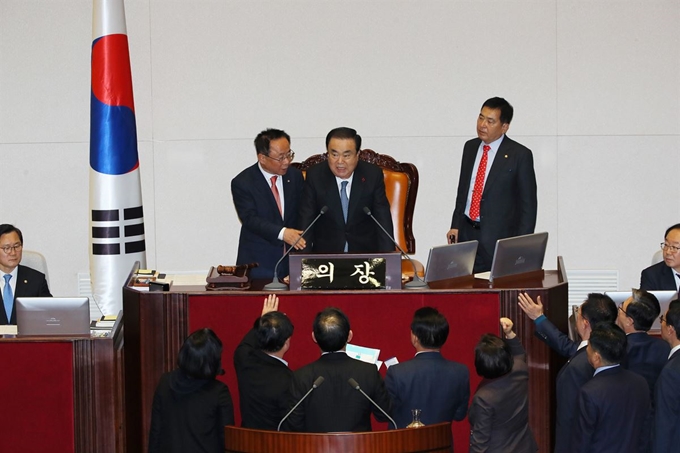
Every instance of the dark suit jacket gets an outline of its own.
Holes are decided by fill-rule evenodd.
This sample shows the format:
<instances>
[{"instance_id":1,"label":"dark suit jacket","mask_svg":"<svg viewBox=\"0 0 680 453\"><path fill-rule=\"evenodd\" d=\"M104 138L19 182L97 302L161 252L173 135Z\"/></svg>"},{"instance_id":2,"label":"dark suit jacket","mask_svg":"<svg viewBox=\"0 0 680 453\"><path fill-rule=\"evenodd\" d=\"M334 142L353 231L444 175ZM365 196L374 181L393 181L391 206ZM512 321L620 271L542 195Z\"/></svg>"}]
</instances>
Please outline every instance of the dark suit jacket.
<instances>
[{"instance_id":1,"label":"dark suit jacket","mask_svg":"<svg viewBox=\"0 0 680 453\"><path fill-rule=\"evenodd\" d=\"M667 362L662 371L657 382L655 390L655 420L654 453L670 453L677 452L680 442L680 353L676 352Z\"/></svg>"},{"instance_id":2,"label":"dark suit jacket","mask_svg":"<svg viewBox=\"0 0 680 453\"><path fill-rule=\"evenodd\" d=\"M318 360L296 371L291 386L291 397L289 407L293 407L312 386L317 377L321 376L325 379L321 386L314 390L286 421L286 429L304 432L354 432L371 431L371 412L379 421L387 421L386 417L376 408L357 390L348 383L348 378L354 378L364 392L368 395L388 414L391 410L390 399L376 366L349 357L342 351L321 356Z\"/></svg>"},{"instance_id":3,"label":"dark suit jacket","mask_svg":"<svg viewBox=\"0 0 680 453\"><path fill-rule=\"evenodd\" d=\"M386 373L385 383L393 404L392 416L395 420L399 428L405 428L412 420L412 409L421 409L421 420L425 425L462 420L466 415L470 395L469 382L469 371L465 365L444 359L439 352L424 352L417 355L411 360L390 367Z\"/></svg>"},{"instance_id":4,"label":"dark suit jacket","mask_svg":"<svg viewBox=\"0 0 680 453\"><path fill-rule=\"evenodd\" d=\"M379 223L393 236L394 232L389 203L386 196L383 171L377 166L360 160L354 172L349 202L347 224L344 220L337 181L325 160L309 168L307 172L300 210L300 221L303 228L308 227L324 205L329 207L328 212L322 216L307 234L307 251L318 253L342 253L347 241L349 253L395 252L395 245L362 209L367 206Z\"/></svg>"},{"instance_id":5,"label":"dark suit jacket","mask_svg":"<svg viewBox=\"0 0 680 453\"><path fill-rule=\"evenodd\" d=\"M491 380L483 379L479 385L473 397L468 416L471 426L469 453L486 452L498 452L531 453L536 452L538 448L529 426L528 416L529 412L528 393L528 385L529 375L522 345L517 337L511 340L507 340L511 345L515 359L512 371L507 375Z\"/></svg>"},{"instance_id":6,"label":"dark suit jacket","mask_svg":"<svg viewBox=\"0 0 680 453\"><path fill-rule=\"evenodd\" d=\"M497 152L487 177L480 206L480 221L481 225L478 252L478 256L484 256L490 266L496 243L498 239L534 233L537 214L537 191L532 154L529 149L505 136ZM460 229L465 221L465 210L475 159L481 140L477 137L465 143L464 147L456 201L450 228ZM459 241L465 241L470 238L458 237Z\"/></svg>"},{"instance_id":7,"label":"dark suit jacket","mask_svg":"<svg viewBox=\"0 0 680 453\"><path fill-rule=\"evenodd\" d=\"M627 335L627 353L622 365L629 370L638 374L646 379L650 393L650 400L654 401L654 390L657 379L667 361L670 351L670 347L667 342L659 338L651 336L644 332L631 333Z\"/></svg>"},{"instance_id":8,"label":"dark suit jacket","mask_svg":"<svg viewBox=\"0 0 680 453\"><path fill-rule=\"evenodd\" d=\"M640 376L619 366L600 372L582 386L578 396L577 416L572 433L571 451L575 453L587 452L600 453L637 453L646 449L649 436L649 418L651 411L651 404L645 380Z\"/></svg>"},{"instance_id":9,"label":"dark suit jacket","mask_svg":"<svg viewBox=\"0 0 680 453\"><path fill-rule=\"evenodd\" d=\"M184 453L189 452L220 453L224 451L224 425L234 425L233 405L228 387L223 383L214 379L205 380L191 379L178 369L162 376L154 394L149 440L149 453Z\"/></svg>"},{"instance_id":10,"label":"dark suit jacket","mask_svg":"<svg viewBox=\"0 0 680 453\"><path fill-rule=\"evenodd\" d=\"M293 373L283 362L265 353L259 349L256 330L252 328L246 335L236 349L234 355L234 365L237 375L240 404L240 411L243 427L267 430L276 430L279 423L288 410L288 394Z\"/></svg>"},{"instance_id":11,"label":"dark suit jacket","mask_svg":"<svg viewBox=\"0 0 680 453\"><path fill-rule=\"evenodd\" d=\"M641 276L640 289L647 291L656 290L677 290L676 282L673 269L667 266L663 260L643 270Z\"/></svg>"},{"instance_id":12,"label":"dark suit jacket","mask_svg":"<svg viewBox=\"0 0 680 453\"><path fill-rule=\"evenodd\" d=\"M250 274L251 278L273 278L275 263L282 257L285 243L277 238L282 227L299 229L298 214L300 200L304 183L302 173L291 165L283 177L284 215L286 219L282 219L270 187L256 163L244 170L232 180L231 185L232 197L237 213L242 224L239 241L237 264L245 264L255 262L259 263L259 267L252 269ZM282 262L278 271L278 277L288 276L288 263L287 259Z\"/></svg>"},{"instance_id":13,"label":"dark suit jacket","mask_svg":"<svg viewBox=\"0 0 680 453\"><path fill-rule=\"evenodd\" d=\"M560 331L547 318L536 324L536 335L544 341L552 349L562 355L571 359L561 368L556 377L556 420L555 453L570 453L571 433L576 416L577 396L582 386L593 377L594 370L588 361L585 347L578 350L578 345L568 338L568 336Z\"/></svg>"},{"instance_id":14,"label":"dark suit jacket","mask_svg":"<svg viewBox=\"0 0 680 453\"><path fill-rule=\"evenodd\" d=\"M31 268L19 264L18 269L16 285L14 296L15 302L17 297L52 297L44 274ZM8 322L4 308L0 309L0 325L17 324L16 317L16 302L13 306L10 322ZM4 285L4 279L1 283Z\"/></svg>"}]
</instances>

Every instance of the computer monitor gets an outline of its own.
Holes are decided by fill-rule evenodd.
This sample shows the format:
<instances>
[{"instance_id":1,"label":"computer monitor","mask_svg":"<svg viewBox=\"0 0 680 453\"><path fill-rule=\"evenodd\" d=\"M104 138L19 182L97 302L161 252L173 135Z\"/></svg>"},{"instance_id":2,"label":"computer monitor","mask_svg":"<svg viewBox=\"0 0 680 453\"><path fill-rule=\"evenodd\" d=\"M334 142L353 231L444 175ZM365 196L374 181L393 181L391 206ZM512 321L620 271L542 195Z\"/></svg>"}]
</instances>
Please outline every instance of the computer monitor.
<instances>
[{"instance_id":1,"label":"computer monitor","mask_svg":"<svg viewBox=\"0 0 680 453\"><path fill-rule=\"evenodd\" d=\"M661 310L660 311L660 315L665 314L671 301L677 298L677 292L670 290L661 290L657 291L647 291L656 297L659 302ZM632 297L632 291L613 291L609 292L605 292L605 295L609 296L615 303L618 306L627 300L628 298ZM660 321L657 316L649 332L655 334L659 334L661 330Z\"/></svg>"},{"instance_id":2,"label":"computer monitor","mask_svg":"<svg viewBox=\"0 0 680 453\"><path fill-rule=\"evenodd\" d=\"M543 263L547 246L548 236L548 232L543 232L513 237L497 240L489 278L492 283L497 278L541 270L543 267Z\"/></svg>"},{"instance_id":3,"label":"computer monitor","mask_svg":"<svg viewBox=\"0 0 680 453\"><path fill-rule=\"evenodd\" d=\"M425 281L430 282L472 275L478 244L477 240L458 243L431 247L429 254L426 268Z\"/></svg>"},{"instance_id":4,"label":"computer monitor","mask_svg":"<svg viewBox=\"0 0 680 453\"><path fill-rule=\"evenodd\" d=\"M18 297L16 301L17 329L19 335L90 335L89 297Z\"/></svg>"}]
</instances>

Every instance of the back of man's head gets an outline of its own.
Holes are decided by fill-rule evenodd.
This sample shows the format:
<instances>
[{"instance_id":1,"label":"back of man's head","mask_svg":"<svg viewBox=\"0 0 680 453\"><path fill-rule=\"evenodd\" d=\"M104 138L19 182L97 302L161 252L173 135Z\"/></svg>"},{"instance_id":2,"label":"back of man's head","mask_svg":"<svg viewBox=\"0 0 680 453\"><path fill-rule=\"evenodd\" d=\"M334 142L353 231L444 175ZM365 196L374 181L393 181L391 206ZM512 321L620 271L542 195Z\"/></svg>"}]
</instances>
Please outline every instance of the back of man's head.
<instances>
[{"instance_id":1,"label":"back of man's head","mask_svg":"<svg viewBox=\"0 0 680 453\"><path fill-rule=\"evenodd\" d=\"M677 299L670 302L668 310L665 316L665 321L667 325L673 327L675 331L676 340L680 340L680 300Z\"/></svg>"},{"instance_id":2,"label":"back of man's head","mask_svg":"<svg viewBox=\"0 0 680 453\"><path fill-rule=\"evenodd\" d=\"M348 340L350 329L350 324L348 318L340 309L333 307L327 307L316 315L313 325L313 332L317 343L322 351L327 352L332 352L340 350L346 346Z\"/></svg>"},{"instance_id":3,"label":"back of man's head","mask_svg":"<svg viewBox=\"0 0 680 453\"><path fill-rule=\"evenodd\" d=\"M591 333L588 344L595 352L600 354L604 366L617 364L621 362L626 352L626 346L627 342L626 335L621 328L612 322L605 322L595 325Z\"/></svg>"},{"instance_id":4,"label":"back of man's head","mask_svg":"<svg viewBox=\"0 0 680 453\"><path fill-rule=\"evenodd\" d=\"M626 315L632 319L635 330L640 331L649 331L653 324L660 314L660 305L656 296L646 291L637 289L632 289L632 299L626 308Z\"/></svg>"},{"instance_id":5,"label":"back of man's head","mask_svg":"<svg viewBox=\"0 0 680 453\"><path fill-rule=\"evenodd\" d=\"M602 322L615 322L617 315L617 309L616 305L610 297L606 295L598 293L589 293L586 300L581 306L580 312L582 317L590 323L591 327Z\"/></svg>"},{"instance_id":6,"label":"back of man's head","mask_svg":"<svg viewBox=\"0 0 680 453\"><path fill-rule=\"evenodd\" d=\"M261 349L268 353L275 353L280 351L283 347L285 343L293 334L294 327L290 320L285 314L278 311L272 311L261 316L256 322L255 329L256 327L258 341Z\"/></svg>"},{"instance_id":7,"label":"back of man's head","mask_svg":"<svg viewBox=\"0 0 680 453\"><path fill-rule=\"evenodd\" d=\"M440 349L446 341L449 333L449 325L445 317L434 308L430 307L424 307L417 310L414 315L411 325L411 331L418 339L421 346L427 349Z\"/></svg>"}]
</instances>

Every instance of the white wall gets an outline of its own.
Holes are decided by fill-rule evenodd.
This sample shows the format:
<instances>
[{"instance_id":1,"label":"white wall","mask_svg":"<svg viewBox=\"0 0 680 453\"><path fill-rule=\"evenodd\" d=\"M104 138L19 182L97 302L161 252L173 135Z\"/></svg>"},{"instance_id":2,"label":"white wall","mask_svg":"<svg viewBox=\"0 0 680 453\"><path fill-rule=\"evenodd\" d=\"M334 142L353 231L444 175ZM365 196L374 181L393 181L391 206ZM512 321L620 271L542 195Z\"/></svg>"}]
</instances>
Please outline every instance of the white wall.
<instances>
[{"instance_id":1,"label":"white wall","mask_svg":"<svg viewBox=\"0 0 680 453\"><path fill-rule=\"evenodd\" d=\"M341 124L356 128L364 138L364 146L416 164L422 178L414 222L418 259L426 261L428 247L442 243L450 224L463 142L474 135L475 120L482 102L493 95L505 96L515 107L515 117L508 135L533 149L539 188L538 230L551 233L546 266L552 268L559 253L570 269L618 269L622 288L637 286L641 269L647 266L667 226L680 221L678 178L680 152L680 3L676 0L397 1L277 0L263 1L191 0L127 0L126 7L137 116L149 265L162 270L202 269L235 262L239 224L230 196L229 181L255 159L252 138L267 126L289 131L298 160L323 151L326 131ZM85 0L0 0L0 222L14 223L24 231L26 247L46 254L54 295L75 294L77 272L88 272L88 174L91 24L92 4Z\"/></svg>"}]
</instances>

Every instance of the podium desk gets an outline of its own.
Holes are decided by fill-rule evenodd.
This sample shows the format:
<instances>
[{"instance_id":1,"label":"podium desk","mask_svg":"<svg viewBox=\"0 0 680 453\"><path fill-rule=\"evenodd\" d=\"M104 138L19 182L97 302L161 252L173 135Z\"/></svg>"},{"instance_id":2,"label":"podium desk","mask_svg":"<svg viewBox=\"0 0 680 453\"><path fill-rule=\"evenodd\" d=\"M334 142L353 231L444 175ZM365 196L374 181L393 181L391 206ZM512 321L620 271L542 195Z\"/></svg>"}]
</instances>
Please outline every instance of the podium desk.
<instances>
[{"instance_id":1,"label":"podium desk","mask_svg":"<svg viewBox=\"0 0 680 453\"><path fill-rule=\"evenodd\" d=\"M319 453L356 452L387 453L447 453L452 451L451 423L441 423L414 429L403 429L388 431L353 433L295 433L255 430L229 426L225 427L225 453L288 453L311 452Z\"/></svg>"},{"instance_id":2,"label":"podium desk","mask_svg":"<svg viewBox=\"0 0 680 453\"><path fill-rule=\"evenodd\" d=\"M2 434L0 450L10 452L116 453L124 451L123 400L123 333L110 338L64 337L0 337L0 359L3 369L0 373L0 388L2 392L0 423Z\"/></svg>"},{"instance_id":3,"label":"podium desk","mask_svg":"<svg viewBox=\"0 0 680 453\"><path fill-rule=\"evenodd\" d=\"M545 313L558 328L567 333L567 310L568 292L566 274L560 257L557 270L543 272L528 279L516 279L491 286L487 280L472 279L465 281L439 282L424 290L367 291L286 291L278 293L280 301L279 309L290 317L295 327L290 350L285 357L291 369L295 370L317 359L321 353L311 337L312 324L315 314L327 306L337 306L348 315L354 335L353 344L381 349L380 360L396 357L401 362L411 359L415 353L410 343L410 323L415 310L424 306L434 306L447 317L450 327L449 337L442 350L444 357L468 365L472 395L481 379L474 372L474 347L483 333L500 334L499 317L506 316L515 321L515 329L526 350L530 374L530 424L541 451L549 451L553 442L555 403L555 377L564 360L552 351L534 335L534 324L517 306L517 294L525 289L532 297L541 296ZM189 333L203 327L212 328L223 342L222 364L226 373L218 378L228 385L233 399L237 425L240 424L238 389L233 363L233 354L238 344L260 314L265 294L261 289L266 282L254 282L249 291L207 291L201 286L173 286L169 292L142 292L127 286L123 288L123 302L125 317L125 390L127 451L147 451L153 395L160 375L175 368L179 348ZM466 420L452 423L455 452L468 452L469 424ZM374 429L387 429L387 424L374 422Z\"/></svg>"}]
</instances>

